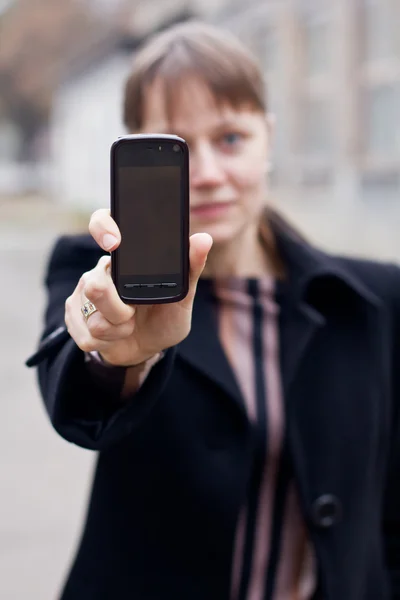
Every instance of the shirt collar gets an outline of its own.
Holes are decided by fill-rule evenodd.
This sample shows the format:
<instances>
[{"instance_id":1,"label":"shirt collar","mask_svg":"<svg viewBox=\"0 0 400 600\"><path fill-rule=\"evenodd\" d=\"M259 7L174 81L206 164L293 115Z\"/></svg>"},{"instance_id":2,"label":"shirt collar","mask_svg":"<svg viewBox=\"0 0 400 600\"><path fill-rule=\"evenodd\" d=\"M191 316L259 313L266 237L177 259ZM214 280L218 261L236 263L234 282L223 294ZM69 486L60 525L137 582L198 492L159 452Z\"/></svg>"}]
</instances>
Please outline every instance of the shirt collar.
<instances>
[{"instance_id":1,"label":"shirt collar","mask_svg":"<svg viewBox=\"0 0 400 600\"><path fill-rule=\"evenodd\" d=\"M286 269L288 282L294 293L306 300L312 288L324 286L328 280L340 286L345 286L349 291L360 299L376 306L380 306L380 300L349 267L345 258L327 253L317 248L310 243L282 217L273 211L268 211L268 224L272 232L277 251Z\"/></svg>"}]
</instances>

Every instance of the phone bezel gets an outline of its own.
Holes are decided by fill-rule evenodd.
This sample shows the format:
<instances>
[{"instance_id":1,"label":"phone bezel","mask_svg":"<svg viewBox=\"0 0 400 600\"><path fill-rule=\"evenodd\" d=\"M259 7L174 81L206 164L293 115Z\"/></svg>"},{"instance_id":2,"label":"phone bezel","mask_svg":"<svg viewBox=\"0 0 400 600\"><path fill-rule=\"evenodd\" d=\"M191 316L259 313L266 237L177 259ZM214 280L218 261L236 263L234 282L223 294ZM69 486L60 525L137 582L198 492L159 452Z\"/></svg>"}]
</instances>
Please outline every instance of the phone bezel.
<instances>
[{"instance_id":1,"label":"phone bezel","mask_svg":"<svg viewBox=\"0 0 400 600\"><path fill-rule=\"evenodd\" d=\"M178 302L186 297L189 287L189 216L190 212L189 203L189 152L187 144L184 139L174 135L160 134L132 134L123 136L115 140L111 147L110 157L111 161L111 175L110 179L111 189L111 216L118 222L118 200L116 190L116 180L118 165L118 150L122 144L135 144L143 145L143 150L148 149L150 144L156 147L165 144L178 144L181 149L180 156L182 160L182 199L181 246L182 250L180 280L177 284L177 291L173 288L167 288L155 287L140 289L140 295L136 295L132 290L131 294L121 291L122 284L118 266L118 249L111 253L111 276L121 299L126 303L133 304L156 304ZM159 277L153 276L147 276L148 285L160 284ZM133 275L127 278L133 279L138 277ZM133 161L131 166L136 166Z\"/></svg>"}]
</instances>

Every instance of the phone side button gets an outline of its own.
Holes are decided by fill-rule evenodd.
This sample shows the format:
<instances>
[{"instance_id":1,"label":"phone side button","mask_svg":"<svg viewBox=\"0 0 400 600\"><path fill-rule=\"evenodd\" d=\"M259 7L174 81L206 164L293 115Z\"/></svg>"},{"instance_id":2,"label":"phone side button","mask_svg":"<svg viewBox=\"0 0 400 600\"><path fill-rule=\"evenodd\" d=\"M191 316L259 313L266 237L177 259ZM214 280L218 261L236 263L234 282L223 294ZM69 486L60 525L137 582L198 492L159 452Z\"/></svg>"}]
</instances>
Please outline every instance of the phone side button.
<instances>
[{"instance_id":1,"label":"phone side button","mask_svg":"<svg viewBox=\"0 0 400 600\"><path fill-rule=\"evenodd\" d=\"M177 283L162 283L162 287L168 288L172 288L177 287Z\"/></svg>"}]
</instances>

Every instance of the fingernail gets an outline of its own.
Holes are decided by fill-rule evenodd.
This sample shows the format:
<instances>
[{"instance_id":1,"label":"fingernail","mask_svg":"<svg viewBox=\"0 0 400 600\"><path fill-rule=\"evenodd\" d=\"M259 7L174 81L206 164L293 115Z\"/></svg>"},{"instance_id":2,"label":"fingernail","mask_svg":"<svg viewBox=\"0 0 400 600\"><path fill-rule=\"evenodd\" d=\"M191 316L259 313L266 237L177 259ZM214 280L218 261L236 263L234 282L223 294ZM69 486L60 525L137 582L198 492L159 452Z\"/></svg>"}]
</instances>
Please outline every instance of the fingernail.
<instances>
[{"instance_id":1,"label":"fingernail","mask_svg":"<svg viewBox=\"0 0 400 600\"><path fill-rule=\"evenodd\" d=\"M103 240L103 246L105 250L109 250L114 247L118 240L117 239L114 235L108 233L104 235Z\"/></svg>"}]
</instances>

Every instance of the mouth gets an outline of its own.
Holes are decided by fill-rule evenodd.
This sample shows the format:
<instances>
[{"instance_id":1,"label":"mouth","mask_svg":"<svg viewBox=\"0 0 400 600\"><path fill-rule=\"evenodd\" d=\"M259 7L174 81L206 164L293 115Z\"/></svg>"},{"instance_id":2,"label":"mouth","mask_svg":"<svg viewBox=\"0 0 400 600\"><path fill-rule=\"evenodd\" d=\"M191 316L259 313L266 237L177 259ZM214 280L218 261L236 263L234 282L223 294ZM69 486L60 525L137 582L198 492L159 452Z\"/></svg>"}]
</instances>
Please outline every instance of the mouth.
<instances>
[{"instance_id":1,"label":"mouth","mask_svg":"<svg viewBox=\"0 0 400 600\"><path fill-rule=\"evenodd\" d=\"M192 206L190 210L192 215L197 217L208 218L213 218L224 215L227 212L234 206L235 202L215 202L213 203L204 203L196 206Z\"/></svg>"}]
</instances>

